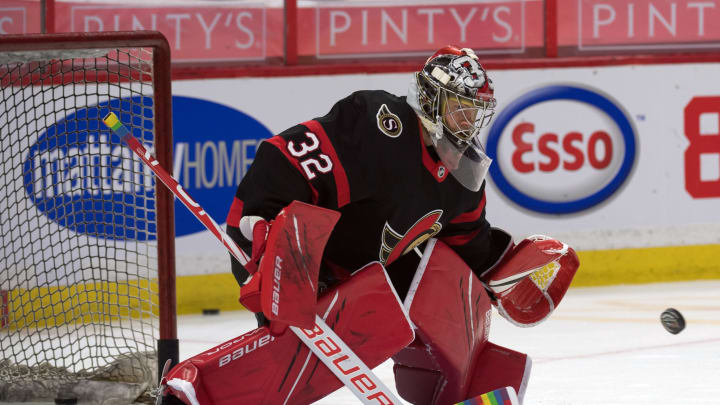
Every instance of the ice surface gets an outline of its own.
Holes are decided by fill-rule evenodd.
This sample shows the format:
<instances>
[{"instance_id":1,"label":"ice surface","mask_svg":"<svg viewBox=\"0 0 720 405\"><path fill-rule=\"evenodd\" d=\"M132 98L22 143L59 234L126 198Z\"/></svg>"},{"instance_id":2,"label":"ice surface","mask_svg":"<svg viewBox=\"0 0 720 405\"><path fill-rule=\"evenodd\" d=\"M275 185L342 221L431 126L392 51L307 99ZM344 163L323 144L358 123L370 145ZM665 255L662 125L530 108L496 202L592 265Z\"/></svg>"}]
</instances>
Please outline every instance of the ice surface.
<instances>
[{"instance_id":1,"label":"ice surface","mask_svg":"<svg viewBox=\"0 0 720 405\"><path fill-rule=\"evenodd\" d=\"M490 339L494 343L529 354L533 360L533 368L525 398L524 405L562 405L609 404L656 405L661 403L720 404L720 280L692 282L585 288L571 288L560 306L549 320L533 328L517 328L494 313ZM180 355L183 359L252 329L255 325L254 317L244 310L211 316L193 315L179 317ZM659 322L661 311L673 306L685 316L687 328L676 336L666 332ZM342 388L317 403L326 405L355 404L359 403L347 388ZM391 360L373 370L394 390Z\"/></svg>"}]
</instances>

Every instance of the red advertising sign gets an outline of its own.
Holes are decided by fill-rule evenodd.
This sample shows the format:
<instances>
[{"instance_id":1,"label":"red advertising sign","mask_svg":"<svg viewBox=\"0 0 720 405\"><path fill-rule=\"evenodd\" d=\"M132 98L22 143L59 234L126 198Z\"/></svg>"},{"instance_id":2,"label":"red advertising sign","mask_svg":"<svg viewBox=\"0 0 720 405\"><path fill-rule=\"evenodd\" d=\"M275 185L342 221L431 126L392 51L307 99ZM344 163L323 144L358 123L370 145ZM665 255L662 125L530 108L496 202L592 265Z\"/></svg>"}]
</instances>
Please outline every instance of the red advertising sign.
<instances>
[{"instance_id":1,"label":"red advertising sign","mask_svg":"<svg viewBox=\"0 0 720 405\"><path fill-rule=\"evenodd\" d=\"M687 0L635 0L631 2L615 0L560 0L558 24L559 46L571 45L581 51L661 50L668 49L699 50L697 49L720 48L720 25L712 23L720 19L720 3L716 0L695 1Z\"/></svg>"},{"instance_id":2,"label":"red advertising sign","mask_svg":"<svg viewBox=\"0 0 720 405\"><path fill-rule=\"evenodd\" d=\"M8 0L3 0L0 4L0 35L11 34L18 34L37 33L41 31L40 18L40 2L36 2Z\"/></svg>"},{"instance_id":3,"label":"red advertising sign","mask_svg":"<svg viewBox=\"0 0 720 405\"><path fill-rule=\"evenodd\" d=\"M328 6L298 9L298 54L317 58L374 57L380 55L426 56L445 44L458 44L475 49L478 54L505 54L514 55L526 53L528 48L540 49L543 45L543 2L535 0L500 0L496 1L433 5L398 5L386 6L338 3L339 7ZM269 8L262 4L232 3L205 6L183 5L147 5L129 6L123 5L58 2L56 6L56 27L59 32L90 32L151 29L161 31L170 41L174 62L197 61L254 61L283 56L284 32L284 10L280 8Z\"/></svg>"},{"instance_id":4,"label":"red advertising sign","mask_svg":"<svg viewBox=\"0 0 720 405\"><path fill-rule=\"evenodd\" d=\"M505 0L506 1L427 5L418 5L318 7L313 9L301 9L299 18L300 54L322 58L357 57L374 57L390 53L404 55L425 55L441 46L448 44L459 44L472 48L479 54L523 54L528 47L540 47L543 43L543 6L541 1Z\"/></svg>"},{"instance_id":5,"label":"red advertising sign","mask_svg":"<svg viewBox=\"0 0 720 405\"><path fill-rule=\"evenodd\" d=\"M689 144L684 154L685 178L685 187L688 193L694 198L720 198L720 97L705 96L707 97L694 97L686 106L684 110L684 132Z\"/></svg>"},{"instance_id":6,"label":"red advertising sign","mask_svg":"<svg viewBox=\"0 0 720 405\"><path fill-rule=\"evenodd\" d=\"M168 7L158 6L89 5L86 3L57 3L58 15L56 23L58 31L96 32L126 30L158 30L166 36L171 46L174 62L195 61L240 61L263 60L268 56L268 12L264 6L243 5L239 6L174 6ZM274 13L278 16L282 25L282 13Z\"/></svg>"}]
</instances>

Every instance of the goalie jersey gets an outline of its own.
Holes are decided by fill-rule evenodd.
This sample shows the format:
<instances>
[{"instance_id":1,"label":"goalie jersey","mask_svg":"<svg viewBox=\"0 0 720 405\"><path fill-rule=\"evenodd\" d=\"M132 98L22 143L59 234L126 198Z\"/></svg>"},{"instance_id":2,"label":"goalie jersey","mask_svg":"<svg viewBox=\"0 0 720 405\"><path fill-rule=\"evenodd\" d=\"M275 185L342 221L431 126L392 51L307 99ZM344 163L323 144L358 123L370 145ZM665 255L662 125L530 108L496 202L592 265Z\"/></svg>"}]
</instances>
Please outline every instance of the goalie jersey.
<instances>
[{"instance_id":1,"label":"goalie jersey","mask_svg":"<svg viewBox=\"0 0 720 405\"><path fill-rule=\"evenodd\" d=\"M394 272L413 273L419 259L413 252L415 264L404 268L392 264L431 237L437 237L453 248L477 274L492 265L502 249L507 243L493 243L489 225L485 218L485 184L476 192L470 191L457 182L430 147L424 145L419 118L404 99L383 91L358 91L337 102L327 115L295 126L261 143L251 166L238 188L227 219L229 233L244 250L251 251L251 243L243 237L238 228L241 216L256 215L271 221L293 199L340 211L341 216L328 241L323 258L325 265L353 271L375 260L385 264L392 279ZM235 262L233 273L241 284L247 275ZM413 274L396 275L410 280ZM328 270L324 267L321 271L321 279Z\"/></svg>"}]
</instances>

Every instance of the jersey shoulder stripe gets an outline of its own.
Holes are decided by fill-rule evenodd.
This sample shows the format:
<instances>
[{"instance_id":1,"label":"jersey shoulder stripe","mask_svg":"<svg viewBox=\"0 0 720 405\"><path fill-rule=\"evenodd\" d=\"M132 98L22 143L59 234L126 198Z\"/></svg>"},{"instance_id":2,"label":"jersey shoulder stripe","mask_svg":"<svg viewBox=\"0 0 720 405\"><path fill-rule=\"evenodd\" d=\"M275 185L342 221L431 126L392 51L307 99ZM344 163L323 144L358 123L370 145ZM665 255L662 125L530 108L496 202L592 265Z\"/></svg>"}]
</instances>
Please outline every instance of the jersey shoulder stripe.
<instances>
[{"instance_id":1,"label":"jersey shoulder stripe","mask_svg":"<svg viewBox=\"0 0 720 405\"><path fill-rule=\"evenodd\" d=\"M460 246L468 244L471 241L484 229L478 228L473 231L465 234L456 235L452 236L447 236L440 238L443 242L451 246Z\"/></svg>"},{"instance_id":2,"label":"jersey shoulder stripe","mask_svg":"<svg viewBox=\"0 0 720 405\"><path fill-rule=\"evenodd\" d=\"M483 192L482 199L476 208L472 211L466 212L459 215L451 220L450 223L455 224L461 223L472 222L476 221L481 218L483 212L485 208L486 202L486 197L484 191Z\"/></svg>"}]
</instances>

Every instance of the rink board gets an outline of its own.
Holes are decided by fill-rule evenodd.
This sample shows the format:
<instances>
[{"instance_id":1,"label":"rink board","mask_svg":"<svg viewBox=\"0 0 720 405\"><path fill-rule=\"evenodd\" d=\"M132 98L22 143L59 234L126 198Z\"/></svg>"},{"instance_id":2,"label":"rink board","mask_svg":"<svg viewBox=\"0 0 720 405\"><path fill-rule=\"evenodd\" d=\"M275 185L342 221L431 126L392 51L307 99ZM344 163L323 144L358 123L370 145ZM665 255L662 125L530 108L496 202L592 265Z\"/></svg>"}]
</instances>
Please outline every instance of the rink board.
<instances>
[{"instance_id":1,"label":"rink board","mask_svg":"<svg viewBox=\"0 0 720 405\"><path fill-rule=\"evenodd\" d=\"M578 286L720 278L720 217L716 209L720 194L720 152L717 139L720 125L720 83L716 79L719 63L693 63L689 63L491 70L499 106L497 116L484 136L495 157L487 188L487 215L492 225L507 229L518 240L530 234L545 233L568 243L579 252L582 264L574 283ZM246 115L274 133L313 117L324 115L336 101L359 89L384 89L399 96L406 93L411 73L391 73L259 78L235 78L174 81L174 96L203 100ZM204 207L217 205L221 208L212 215L221 224L234 196L233 185L213 189L229 161L243 172L252 161L256 139L244 140L249 147L230 147L232 141L244 137L244 127L218 135L213 132L213 120L204 120L205 132L184 133L184 128L175 126L175 139L182 139L182 151L176 143L173 173L186 190ZM206 308L237 308L238 285L229 273L229 256L209 232L197 231L179 235L176 241L177 289L179 313L197 312ZM522 145L513 142L513 133L521 133ZM190 112L175 110L174 116L188 116ZM282 108L278 108L278 94L282 94ZM175 228L187 227L185 219ZM520 145L531 151L520 153Z\"/></svg>"}]
</instances>

